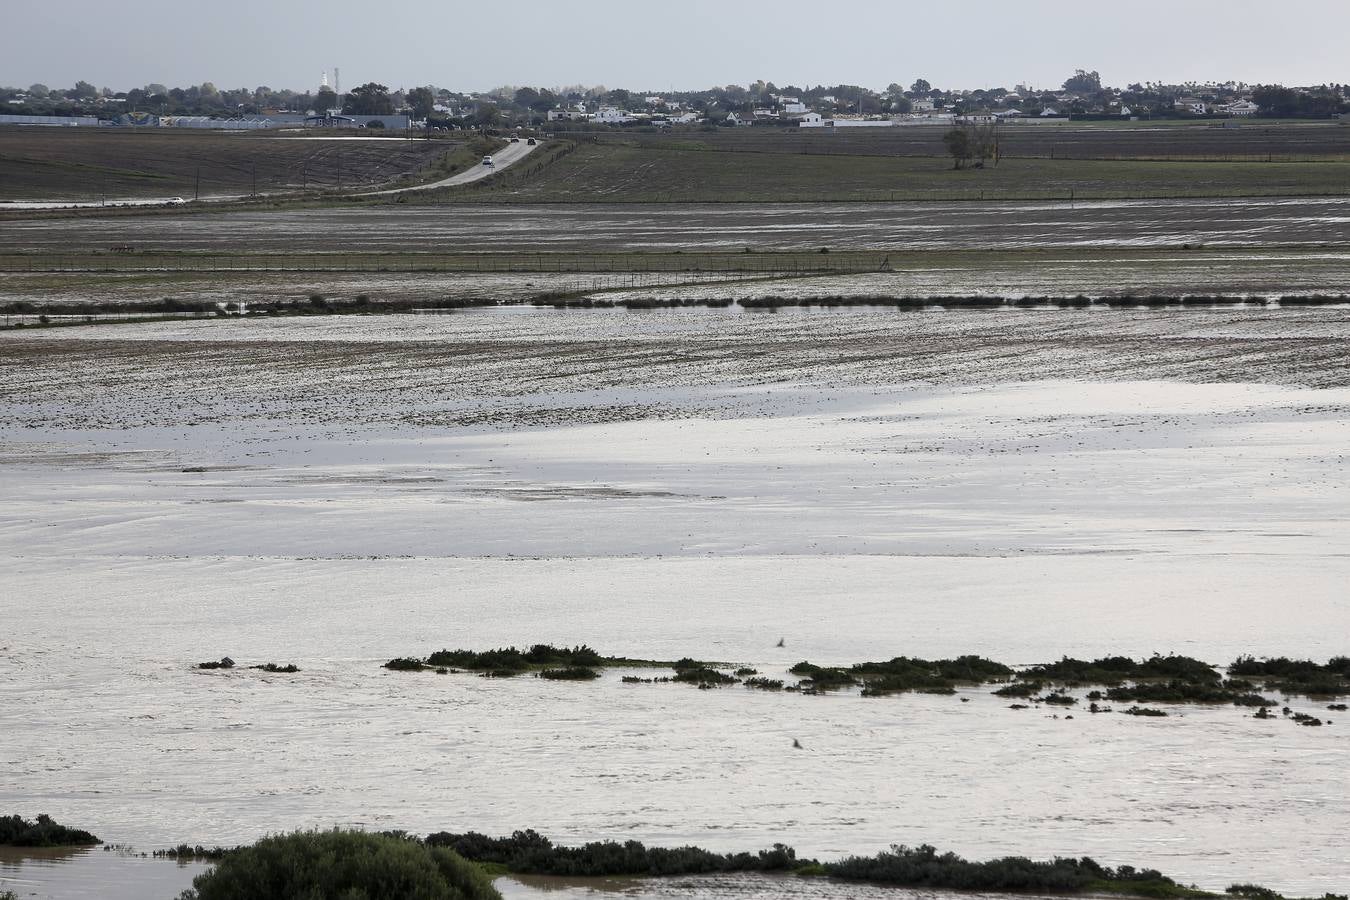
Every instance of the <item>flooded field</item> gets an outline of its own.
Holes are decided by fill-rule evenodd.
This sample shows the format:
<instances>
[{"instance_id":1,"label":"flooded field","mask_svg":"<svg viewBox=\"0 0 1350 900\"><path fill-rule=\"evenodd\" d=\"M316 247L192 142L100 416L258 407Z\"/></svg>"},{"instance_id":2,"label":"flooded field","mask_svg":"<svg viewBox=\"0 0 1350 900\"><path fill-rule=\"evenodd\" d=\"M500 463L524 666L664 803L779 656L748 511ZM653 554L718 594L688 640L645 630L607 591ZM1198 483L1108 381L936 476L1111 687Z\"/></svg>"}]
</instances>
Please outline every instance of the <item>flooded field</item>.
<instances>
[{"instance_id":1,"label":"flooded field","mask_svg":"<svg viewBox=\"0 0 1350 900\"><path fill-rule=\"evenodd\" d=\"M234 844L280 829L329 825L500 833L530 826L562 843L607 838L747 851L782 841L818 858L926 842L972 857L1089 855L1106 864L1150 865L1213 890L1244 880L1303 895L1346 890L1350 723L1320 701L1287 697L1292 710L1331 718L1327 728L1256 719L1240 707L1179 705L1159 719L1011 707L984 687L949 696L810 696L622 682L623 669L586 684L384 671L384 660L449 647L585 642L605 653L663 659L690 655L751 666L774 678L803 658L822 664L974 652L1019 665L1075 656L1180 652L1223 665L1241 653L1327 657L1347 653L1350 516L1350 309L1212 311L746 312L481 311L454 315L162 323L0 333L0 560L5 570L0 678L0 810L65 820L145 851L179 843ZM124 896L173 897L193 870L96 851L60 865L0 861L0 884L27 896L80 897L79 878L140 887ZM739 877L614 884L503 883L509 897L897 897L897 892ZM192 665L229 654L242 668L204 673ZM266 661L300 666L292 676L242 669Z\"/></svg>"},{"instance_id":2,"label":"flooded field","mask_svg":"<svg viewBox=\"0 0 1350 900\"><path fill-rule=\"evenodd\" d=\"M1146 247L1200 244L1215 246L1330 243L1343 246L1350 221L1350 198L1279 198L1056 202L616 204L343 208L177 215L19 219L5 222L0 250L78 251L130 244L140 249L313 251L434 249L438 245L454 251L557 250L697 250L753 248L804 249L1003 249L1110 246Z\"/></svg>"},{"instance_id":3,"label":"flooded field","mask_svg":"<svg viewBox=\"0 0 1350 900\"><path fill-rule=\"evenodd\" d=\"M372 304L441 303L447 300L489 300L510 304L561 292L603 300L658 299L724 300L767 297L806 298L973 296L1007 297L1221 294L1261 298L1297 294L1341 294L1350 286L1350 250L1270 249L1243 251L1163 251L1140 254L1106 250L1017 254L983 253L897 255L872 263L873 270L883 263L890 271L802 276L772 269L776 264L786 269L802 260L756 259L767 271L641 271L649 262L638 255L606 261L639 271L546 271L500 272L344 272L276 271L0 272L0 303L30 303L51 310L67 304L152 304L169 297L183 303L237 304L246 309L269 303L307 304L314 294L342 303L364 295Z\"/></svg>"}]
</instances>

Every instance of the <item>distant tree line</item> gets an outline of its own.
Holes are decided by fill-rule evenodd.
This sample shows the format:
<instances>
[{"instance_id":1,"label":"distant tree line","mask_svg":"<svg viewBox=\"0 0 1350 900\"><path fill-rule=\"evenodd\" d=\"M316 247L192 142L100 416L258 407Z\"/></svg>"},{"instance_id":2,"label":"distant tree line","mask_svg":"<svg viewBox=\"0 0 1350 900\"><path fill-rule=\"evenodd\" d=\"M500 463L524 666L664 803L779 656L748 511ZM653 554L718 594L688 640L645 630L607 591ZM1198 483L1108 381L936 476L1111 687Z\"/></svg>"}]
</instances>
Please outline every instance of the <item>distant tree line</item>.
<instances>
[{"instance_id":1,"label":"distant tree line","mask_svg":"<svg viewBox=\"0 0 1350 900\"><path fill-rule=\"evenodd\" d=\"M968 90L942 89L919 77L906 86L896 81L879 91L853 84L802 86L758 80L747 85L730 84L701 90L647 93L623 88L575 85L566 87L504 86L483 93L462 93L430 85L395 90L374 80L351 89L341 97L327 85L307 92L266 87L222 89L211 83L171 88L157 82L119 93L81 80L70 88L51 88L42 84L0 88L0 109L10 113L37 115L80 115L113 118L123 112L146 112L162 115L226 116L338 111L356 115L385 115L407 111L414 119L476 126L543 124L552 110L595 110L604 105L638 113L689 112L716 125L733 114L752 115L757 110L780 112L793 100L824 116L908 114L919 104L959 115L1014 110L1030 116L1052 111L1057 115L1082 117L1130 115L1149 118L1186 117L1198 114L1186 100L1199 100L1209 108L1249 97L1263 116L1282 118L1326 118L1350 111L1347 86L1338 83L1301 87L1274 85L1132 83L1122 89L1104 85L1098 71L1078 68L1059 87L993 86Z\"/></svg>"}]
</instances>

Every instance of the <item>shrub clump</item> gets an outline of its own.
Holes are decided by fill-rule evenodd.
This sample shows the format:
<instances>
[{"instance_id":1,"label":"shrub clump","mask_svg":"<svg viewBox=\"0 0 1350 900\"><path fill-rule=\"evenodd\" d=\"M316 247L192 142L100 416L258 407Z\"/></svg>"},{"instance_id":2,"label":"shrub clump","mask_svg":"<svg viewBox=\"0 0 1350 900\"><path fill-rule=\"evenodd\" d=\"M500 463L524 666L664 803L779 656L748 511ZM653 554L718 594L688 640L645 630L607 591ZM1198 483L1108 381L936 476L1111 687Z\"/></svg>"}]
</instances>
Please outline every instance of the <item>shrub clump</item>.
<instances>
[{"instance_id":1,"label":"shrub clump","mask_svg":"<svg viewBox=\"0 0 1350 900\"><path fill-rule=\"evenodd\" d=\"M511 873L576 877L631 876L667 876L727 872L791 872L804 876L830 876L845 880L897 886L976 891L1034 891L1074 893L1111 893L1156 898L1212 897L1216 895L1182 885L1155 870L1122 866L1112 869L1088 859L1057 858L1043 863L1020 856L973 863L951 853L939 854L931 845L912 848L898 845L874 857L852 857L832 863L797 858L793 848L780 844L758 853L717 854L697 847L649 848L639 842L596 842L577 847L558 846L531 829L499 839L476 833L436 833L425 838L428 846L448 847L467 860L499 867ZM1259 900L1272 899L1255 893Z\"/></svg>"},{"instance_id":2,"label":"shrub clump","mask_svg":"<svg viewBox=\"0 0 1350 900\"><path fill-rule=\"evenodd\" d=\"M1142 662L1123 656L1106 657L1088 661L1065 657L1055 663L1033 666L1019 673L1021 679L1037 679L1067 685L1099 684L1108 685L1120 684L1128 680L1147 679L1175 679L1191 683L1207 683L1221 680L1219 673L1208 663L1186 656L1156 654Z\"/></svg>"},{"instance_id":3,"label":"shrub clump","mask_svg":"<svg viewBox=\"0 0 1350 900\"><path fill-rule=\"evenodd\" d=\"M803 661L789 668L790 673L802 677L809 682L809 687L818 690L825 690L852 686L858 684L858 679L848 671L837 667L823 667L812 664L808 661Z\"/></svg>"},{"instance_id":4,"label":"shrub clump","mask_svg":"<svg viewBox=\"0 0 1350 900\"><path fill-rule=\"evenodd\" d=\"M676 682L696 684L700 687L711 687L737 683L738 679L711 668L701 666L696 668L679 668L673 678Z\"/></svg>"},{"instance_id":5,"label":"shrub clump","mask_svg":"<svg viewBox=\"0 0 1350 900\"><path fill-rule=\"evenodd\" d=\"M523 672L533 668L601 667L608 662L589 646L581 645L573 648L557 647L545 644L536 644L525 650L511 647L482 651L444 649L431 654L426 661L428 665L475 671L487 671L499 674L510 672Z\"/></svg>"},{"instance_id":6,"label":"shrub clump","mask_svg":"<svg viewBox=\"0 0 1350 900\"><path fill-rule=\"evenodd\" d=\"M336 830L328 832L299 832L265 838L255 844L226 854L214 867L193 880L193 889L184 893L179 900L255 900L260 897L295 898L314 900L501 900L485 874L448 848L428 846L401 836Z\"/></svg>"},{"instance_id":7,"label":"shrub clump","mask_svg":"<svg viewBox=\"0 0 1350 900\"><path fill-rule=\"evenodd\" d=\"M421 671L428 667L422 661L414 658L406 657L401 657L390 660L381 667L395 671Z\"/></svg>"},{"instance_id":8,"label":"shrub clump","mask_svg":"<svg viewBox=\"0 0 1350 900\"><path fill-rule=\"evenodd\" d=\"M755 689L771 691L782 691L784 688L784 681L758 676L745 679L743 683L745 687Z\"/></svg>"},{"instance_id":9,"label":"shrub clump","mask_svg":"<svg viewBox=\"0 0 1350 900\"><path fill-rule=\"evenodd\" d=\"M1165 717L1169 714L1159 709L1140 707L1136 705L1124 711L1127 715L1143 717Z\"/></svg>"},{"instance_id":10,"label":"shrub clump","mask_svg":"<svg viewBox=\"0 0 1350 900\"><path fill-rule=\"evenodd\" d=\"M720 854L696 847L667 848L647 847L639 841L615 842L594 842L578 847L558 846L533 830L515 831L510 837L494 838L472 832L463 834L437 833L426 837L427 846L447 847L465 859L502 866L512 873L577 877L592 876L663 876L723 872L778 872L795 870L799 865L794 850L781 844L757 853Z\"/></svg>"},{"instance_id":11,"label":"shrub clump","mask_svg":"<svg viewBox=\"0 0 1350 900\"><path fill-rule=\"evenodd\" d=\"M1155 897L1208 896L1202 892L1186 888L1155 870L1137 870L1126 865L1115 869L1102 866L1089 858L1057 858L1048 862L1034 861L1024 857L1008 857L982 862L971 862L951 853L939 854L931 845L915 848L896 846L873 857L854 857L822 864L826 874L837 878L901 886L980 891L1048 891L1072 893L1090 891L1105 891Z\"/></svg>"},{"instance_id":12,"label":"shrub clump","mask_svg":"<svg viewBox=\"0 0 1350 900\"><path fill-rule=\"evenodd\" d=\"M17 815L0 816L0 845L27 847L91 846L101 844L101 840L90 832L61 825L45 814L39 814L34 822L30 822Z\"/></svg>"},{"instance_id":13,"label":"shrub clump","mask_svg":"<svg viewBox=\"0 0 1350 900\"><path fill-rule=\"evenodd\" d=\"M600 678L600 674L593 669L581 665L561 668L545 669L537 673L538 677L551 680L592 680Z\"/></svg>"},{"instance_id":14,"label":"shrub clump","mask_svg":"<svg viewBox=\"0 0 1350 900\"><path fill-rule=\"evenodd\" d=\"M1350 657L1341 656L1332 658L1325 665L1309 660L1297 660L1284 657L1271 658L1258 660L1250 656L1243 656L1235 660L1229 668L1230 675L1264 678L1267 688L1280 690L1288 694L1300 694L1314 696L1338 696L1350 694Z\"/></svg>"}]
</instances>

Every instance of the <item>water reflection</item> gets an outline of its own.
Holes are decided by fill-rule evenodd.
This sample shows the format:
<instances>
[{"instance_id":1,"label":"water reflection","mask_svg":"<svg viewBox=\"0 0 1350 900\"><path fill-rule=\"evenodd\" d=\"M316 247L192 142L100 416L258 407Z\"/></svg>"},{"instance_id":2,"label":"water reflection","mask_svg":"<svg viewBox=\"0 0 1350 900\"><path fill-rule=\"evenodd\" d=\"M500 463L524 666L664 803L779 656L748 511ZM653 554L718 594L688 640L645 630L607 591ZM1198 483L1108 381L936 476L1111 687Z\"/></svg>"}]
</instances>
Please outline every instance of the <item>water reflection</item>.
<instances>
[{"instance_id":1,"label":"water reflection","mask_svg":"<svg viewBox=\"0 0 1350 900\"><path fill-rule=\"evenodd\" d=\"M206 864L155 859L127 849L78 848L22 848L0 847L0 891L12 891L23 900L172 900L191 885L192 879L206 868Z\"/></svg>"}]
</instances>

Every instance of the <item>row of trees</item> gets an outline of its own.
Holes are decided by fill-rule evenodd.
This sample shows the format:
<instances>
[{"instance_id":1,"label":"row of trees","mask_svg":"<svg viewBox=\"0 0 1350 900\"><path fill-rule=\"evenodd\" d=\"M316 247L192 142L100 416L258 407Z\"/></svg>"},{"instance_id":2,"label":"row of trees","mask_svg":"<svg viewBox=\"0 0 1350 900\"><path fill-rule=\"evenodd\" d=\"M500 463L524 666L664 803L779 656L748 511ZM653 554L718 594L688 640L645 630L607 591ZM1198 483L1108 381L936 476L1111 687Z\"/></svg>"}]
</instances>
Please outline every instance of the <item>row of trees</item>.
<instances>
[{"instance_id":1,"label":"row of trees","mask_svg":"<svg viewBox=\"0 0 1350 900\"><path fill-rule=\"evenodd\" d=\"M1008 90L1001 87L956 91L939 89L921 77L907 86L893 82L882 93L857 85L779 86L769 81L669 93L650 103L647 95L621 88L504 86L480 95L460 94L428 85L397 91L375 81L360 85L340 98L328 86L311 93L262 87L221 90L211 83L179 88L154 83L119 94L84 81L62 90L35 83L26 89L0 86L0 100L6 111L24 114L113 116L120 112L143 111L172 115L228 115L339 110L356 115L388 115L405 109L418 119L435 118L437 106L477 117L486 106L493 122L537 122L557 106L612 106L629 110L678 108L715 121L733 112L749 113L758 108L781 108L781 97L795 98L821 114L904 114L918 101L932 102L937 109L963 114L1014 107L1031 116L1051 107L1064 115L1117 114L1126 106L1136 115L1164 117L1190 114L1176 107L1175 100L1192 96L1214 105L1250 95L1265 116L1323 118L1350 110L1346 86L1335 84L1296 89L1280 86L1131 84L1123 89L1106 87L1097 71L1078 69L1055 91Z\"/></svg>"}]
</instances>

